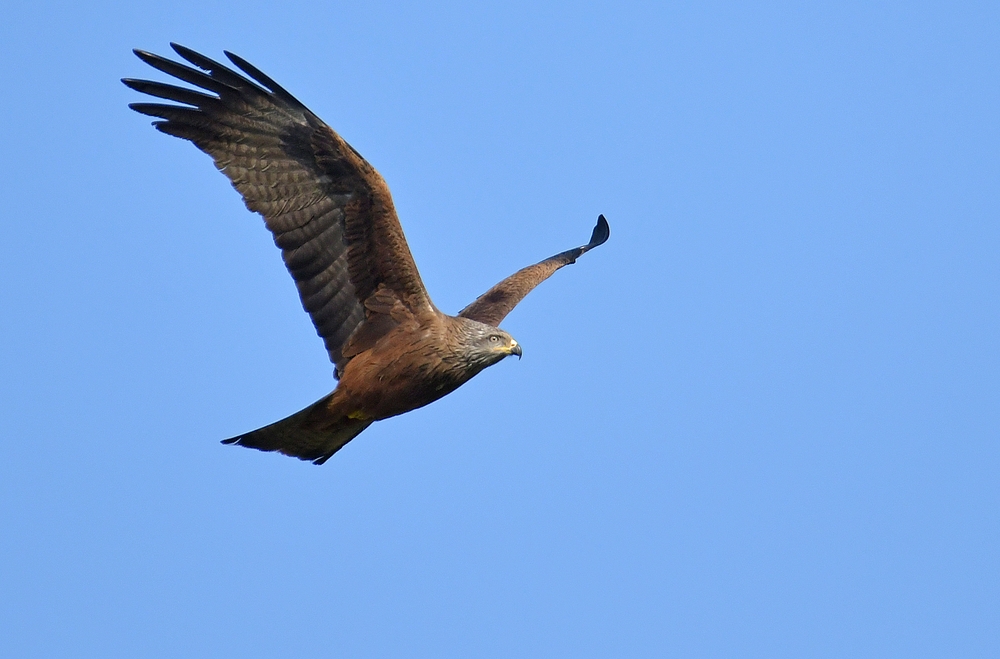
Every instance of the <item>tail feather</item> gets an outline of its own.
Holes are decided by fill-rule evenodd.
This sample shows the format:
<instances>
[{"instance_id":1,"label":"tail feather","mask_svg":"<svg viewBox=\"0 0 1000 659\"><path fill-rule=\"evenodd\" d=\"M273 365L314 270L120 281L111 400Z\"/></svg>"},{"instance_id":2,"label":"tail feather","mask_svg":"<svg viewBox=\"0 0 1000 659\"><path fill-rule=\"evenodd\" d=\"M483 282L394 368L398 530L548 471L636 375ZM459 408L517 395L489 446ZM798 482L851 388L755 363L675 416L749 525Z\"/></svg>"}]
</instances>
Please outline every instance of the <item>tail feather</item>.
<instances>
[{"instance_id":1,"label":"tail feather","mask_svg":"<svg viewBox=\"0 0 1000 659\"><path fill-rule=\"evenodd\" d=\"M221 441L225 444L235 444L264 451L275 451L304 460L312 460L314 464L321 465L340 449L370 425L371 421L343 418L331 425L317 423L318 410L325 409L330 394L310 406L284 419L245 434Z\"/></svg>"}]
</instances>

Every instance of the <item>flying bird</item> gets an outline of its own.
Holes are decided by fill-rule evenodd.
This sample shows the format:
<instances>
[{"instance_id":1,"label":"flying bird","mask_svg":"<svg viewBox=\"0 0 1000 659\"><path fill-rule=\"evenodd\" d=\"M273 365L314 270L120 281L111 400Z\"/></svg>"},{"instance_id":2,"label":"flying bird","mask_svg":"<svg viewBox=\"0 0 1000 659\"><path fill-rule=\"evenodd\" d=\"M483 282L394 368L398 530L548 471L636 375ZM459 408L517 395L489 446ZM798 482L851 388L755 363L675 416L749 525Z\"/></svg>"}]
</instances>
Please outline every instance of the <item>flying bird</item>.
<instances>
[{"instance_id":1,"label":"flying bird","mask_svg":"<svg viewBox=\"0 0 1000 659\"><path fill-rule=\"evenodd\" d=\"M227 51L226 56L243 74L183 46L171 44L172 49L191 66L140 50L133 51L146 64L199 89L129 78L121 81L134 90L174 103L131 103L130 109L158 119L152 123L157 130L189 141L213 158L217 168L228 177L249 210L261 214L298 288L300 299L324 343L338 382L333 392L297 413L262 428L222 441L265 451L276 451L321 465L372 423L422 407L452 392L487 367L511 355L522 356L521 345L497 325L536 285L610 237L609 225L601 214L588 243L527 267L504 279L453 317L438 310L428 296L406 242L388 188L382 177L355 149L288 92L247 61Z\"/></svg>"}]
</instances>

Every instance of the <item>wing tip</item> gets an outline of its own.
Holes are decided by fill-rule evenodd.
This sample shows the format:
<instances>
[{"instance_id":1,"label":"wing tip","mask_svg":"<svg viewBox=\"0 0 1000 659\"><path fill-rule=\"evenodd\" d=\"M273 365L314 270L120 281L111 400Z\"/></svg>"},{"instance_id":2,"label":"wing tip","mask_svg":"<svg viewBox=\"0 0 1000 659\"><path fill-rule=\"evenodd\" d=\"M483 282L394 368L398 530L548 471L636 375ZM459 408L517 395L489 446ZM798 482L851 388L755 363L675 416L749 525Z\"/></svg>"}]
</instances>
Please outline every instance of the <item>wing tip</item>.
<instances>
[{"instance_id":1,"label":"wing tip","mask_svg":"<svg viewBox=\"0 0 1000 659\"><path fill-rule=\"evenodd\" d=\"M201 54L176 42L171 41L169 44L170 48L178 55L192 64L204 70L210 70L201 64L209 59Z\"/></svg>"},{"instance_id":2,"label":"wing tip","mask_svg":"<svg viewBox=\"0 0 1000 659\"><path fill-rule=\"evenodd\" d=\"M135 56L143 62L152 66L152 62L156 61L158 58L158 56L151 52L141 49L137 48L133 48L132 51Z\"/></svg>"},{"instance_id":3,"label":"wing tip","mask_svg":"<svg viewBox=\"0 0 1000 659\"><path fill-rule=\"evenodd\" d=\"M598 218L597 223L593 231L589 243L584 247L588 250L601 245L607 241L610 235L610 227L604 215L600 214Z\"/></svg>"}]
</instances>

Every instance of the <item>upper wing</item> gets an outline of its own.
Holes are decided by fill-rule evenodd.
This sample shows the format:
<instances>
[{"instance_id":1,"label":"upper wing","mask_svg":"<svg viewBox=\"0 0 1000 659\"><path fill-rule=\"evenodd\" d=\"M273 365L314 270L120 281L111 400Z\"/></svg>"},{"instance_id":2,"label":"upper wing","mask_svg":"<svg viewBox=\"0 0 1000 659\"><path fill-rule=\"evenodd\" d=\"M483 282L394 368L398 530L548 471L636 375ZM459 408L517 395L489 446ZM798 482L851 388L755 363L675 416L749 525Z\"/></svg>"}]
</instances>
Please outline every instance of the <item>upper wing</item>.
<instances>
[{"instance_id":1,"label":"upper wing","mask_svg":"<svg viewBox=\"0 0 1000 659\"><path fill-rule=\"evenodd\" d=\"M161 119L153 124L159 131L189 140L210 156L242 196L249 210L261 213L297 286L301 300L325 344L331 360L341 369L350 356L344 349L348 340L368 317L378 336L395 323L402 312L420 315L433 309L399 225L388 188L379 173L326 124L280 86L244 60L226 51L227 57L250 78L180 45L170 44L177 53L200 70L137 49L133 52L148 65L210 93L151 81L124 79L122 83L142 93L183 104L137 103L129 105L135 111Z\"/></svg>"},{"instance_id":2,"label":"upper wing","mask_svg":"<svg viewBox=\"0 0 1000 659\"><path fill-rule=\"evenodd\" d=\"M524 268L497 284L460 312L459 316L482 322L497 327L501 321L530 291L560 268L573 263L585 252L606 242L610 234L610 228L604 216L600 215L588 244L553 256L534 265Z\"/></svg>"}]
</instances>

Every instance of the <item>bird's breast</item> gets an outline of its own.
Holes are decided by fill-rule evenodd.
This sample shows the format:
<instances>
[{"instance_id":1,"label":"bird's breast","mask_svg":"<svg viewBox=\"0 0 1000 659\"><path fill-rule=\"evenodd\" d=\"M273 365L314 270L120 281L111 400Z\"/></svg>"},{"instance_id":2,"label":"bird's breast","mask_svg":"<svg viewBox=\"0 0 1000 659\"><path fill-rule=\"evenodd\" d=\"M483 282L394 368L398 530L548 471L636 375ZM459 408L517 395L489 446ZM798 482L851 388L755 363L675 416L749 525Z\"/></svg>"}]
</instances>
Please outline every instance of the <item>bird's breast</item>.
<instances>
[{"instance_id":1,"label":"bird's breast","mask_svg":"<svg viewBox=\"0 0 1000 659\"><path fill-rule=\"evenodd\" d=\"M377 420L401 414L428 404L455 390L476 374L465 367L455 346L442 334L427 330L391 333L380 340L376 346L355 356L346 366L338 385L339 398L348 408L346 415L354 414Z\"/></svg>"}]
</instances>

